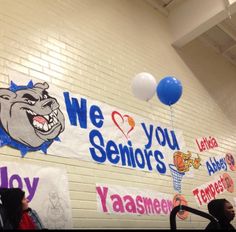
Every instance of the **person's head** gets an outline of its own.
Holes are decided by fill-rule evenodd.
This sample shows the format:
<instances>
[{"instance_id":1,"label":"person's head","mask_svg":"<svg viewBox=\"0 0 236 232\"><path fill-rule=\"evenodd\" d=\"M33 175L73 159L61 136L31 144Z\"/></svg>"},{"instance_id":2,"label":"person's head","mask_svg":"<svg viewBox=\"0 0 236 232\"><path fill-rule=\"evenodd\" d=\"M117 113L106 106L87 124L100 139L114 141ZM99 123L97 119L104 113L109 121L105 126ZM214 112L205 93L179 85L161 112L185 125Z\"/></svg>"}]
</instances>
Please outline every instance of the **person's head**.
<instances>
[{"instance_id":1,"label":"person's head","mask_svg":"<svg viewBox=\"0 0 236 232\"><path fill-rule=\"evenodd\" d=\"M216 219L220 221L229 222L233 220L235 216L235 213L233 205L228 201L225 199L215 199L210 202L209 202L208 206L208 210L210 214L216 218Z\"/></svg>"},{"instance_id":2,"label":"person's head","mask_svg":"<svg viewBox=\"0 0 236 232\"><path fill-rule=\"evenodd\" d=\"M25 192L19 188L8 188L10 189L4 188L0 188L0 193L2 204L7 213L8 216L12 225L16 228L18 227L20 220L22 216L22 212L28 208L28 201L25 197Z\"/></svg>"}]
</instances>

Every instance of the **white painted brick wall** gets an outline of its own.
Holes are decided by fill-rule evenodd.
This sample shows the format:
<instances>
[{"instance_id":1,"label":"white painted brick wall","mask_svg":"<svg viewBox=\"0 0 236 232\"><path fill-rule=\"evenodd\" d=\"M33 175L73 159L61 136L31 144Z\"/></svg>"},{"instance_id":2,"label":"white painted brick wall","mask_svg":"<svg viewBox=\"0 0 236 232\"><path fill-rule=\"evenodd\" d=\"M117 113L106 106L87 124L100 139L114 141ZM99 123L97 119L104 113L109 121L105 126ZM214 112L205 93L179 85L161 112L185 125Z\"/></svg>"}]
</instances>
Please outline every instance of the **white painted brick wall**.
<instances>
[{"instance_id":1,"label":"white painted brick wall","mask_svg":"<svg viewBox=\"0 0 236 232\"><path fill-rule=\"evenodd\" d=\"M235 153L236 145L235 127L226 116L209 93L171 45L171 39L166 18L153 9L144 0L67 0L61 1L39 0L0 0L0 87L8 86L9 80L9 72L13 70L44 80L60 87L117 107L123 110L170 125L170 110L155 97L148 103L137 100L133 95L131 89L131 81L135 74L145 71L149 72L155 76L157 82L165 76L173 75L180 79L183 85L183 94L179 102L174 105L174 127L179 128L183 131L187 147L191 150L195 148L194 138L209 135L216 136L221 146L218 150L208 151L208 155L219 155L230 151ZM70 194L72 205L74 228L169 228L169 218L161 216L146 216L108 215L97 212L95 188L95 183L106 183L154 190L169 193L173 192L172 179L152 173L148 173L76 160L44 155L37 153L28 155L22 160L16 150L5 147L0 149L2 160L15 160L20 162L39 163L43 165L62 166L68 170ZM197 207L196 202L191 193L193 188L211 180L202 167L194 179L186 179L183 183L184 187L183 192L192 207ZM188 219L182 222L178 221L178 226L185 228L202 228L207 223L202 219L191 215ZM235 75L235 69L228 70L223 66L227 75ZM227 199L232 200L232 194L223 194ZM229 174L236 180L235 173ZM214 64L214 58L208 57Z\"/></svg>"}]
</instances>

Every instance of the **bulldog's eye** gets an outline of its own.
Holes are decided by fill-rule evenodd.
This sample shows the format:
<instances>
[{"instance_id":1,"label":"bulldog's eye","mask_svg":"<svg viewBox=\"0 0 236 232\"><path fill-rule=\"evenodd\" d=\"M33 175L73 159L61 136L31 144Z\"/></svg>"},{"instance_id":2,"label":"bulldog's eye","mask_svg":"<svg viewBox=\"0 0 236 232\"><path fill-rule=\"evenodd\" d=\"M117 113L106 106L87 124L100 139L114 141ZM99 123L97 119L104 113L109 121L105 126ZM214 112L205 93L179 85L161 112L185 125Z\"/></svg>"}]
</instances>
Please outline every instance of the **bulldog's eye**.
<instances>
[{"instance_id":1,"label":"bulldog's eye","mask_svg":"<svg viewBox=\"0 0 236 232\"><path fill-rule=\"evenodd\" d=\"M37 101L27 100L27 103L31 104L29 105L34 105L36 102Z\"/></svg>"},{"instance_id":2,"label":"bulldog's eye","mask_svg":"<svg viewBox=\"0 0 236 232\"><path fill-rule=\"evenodd\" d=\"M23 95L22 98L24 98L24 99L28 104L33 105L35 104L38 99L31 95L32 94L27 94L27 93Z\"/></svg>"},{"instance_id":3,"label":"bulldog's eye","mask_svg":"<svg viewBox=\"0 0 236 232\"><path fill-rule=\"evenodd\" d=\"M43 97L45 99L49 98L48 97L48 95L44 94Z\"/></svg>"}]
</instances>

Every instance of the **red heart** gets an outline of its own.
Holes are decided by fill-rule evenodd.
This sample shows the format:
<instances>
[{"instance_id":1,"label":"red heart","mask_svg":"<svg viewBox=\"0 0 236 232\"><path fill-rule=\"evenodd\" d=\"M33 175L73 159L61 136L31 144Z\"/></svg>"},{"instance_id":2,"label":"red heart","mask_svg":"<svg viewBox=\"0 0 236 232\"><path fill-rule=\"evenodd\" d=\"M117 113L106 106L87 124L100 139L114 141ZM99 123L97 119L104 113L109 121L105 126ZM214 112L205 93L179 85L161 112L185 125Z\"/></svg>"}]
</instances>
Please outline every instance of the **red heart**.
<instances>
[{"instance_id":1,"label":"red heart","mask_svg":"<svg viewBox=\"0 0 236 232\"><path fill-rule=\"evenodd\" d=\"M128 140L128 135L134 128L134 121L133 121L133 125L130 125L129 121L128 122L130 128L129 129L127 133L125 133L125 132L122 128L121 126L123 126L119 124L115 117L116 116L118 115L121 119L122 120L122 124L126 123L125 122L125 120L123 119L127 118L129 120L129 118L133 120L130 116L128 115L124 115L122 116L119 112L115 111L113 111L111 117L112 115L112 119L114 123L118 128L124 135Z\"/></svg>"}]
</instances>

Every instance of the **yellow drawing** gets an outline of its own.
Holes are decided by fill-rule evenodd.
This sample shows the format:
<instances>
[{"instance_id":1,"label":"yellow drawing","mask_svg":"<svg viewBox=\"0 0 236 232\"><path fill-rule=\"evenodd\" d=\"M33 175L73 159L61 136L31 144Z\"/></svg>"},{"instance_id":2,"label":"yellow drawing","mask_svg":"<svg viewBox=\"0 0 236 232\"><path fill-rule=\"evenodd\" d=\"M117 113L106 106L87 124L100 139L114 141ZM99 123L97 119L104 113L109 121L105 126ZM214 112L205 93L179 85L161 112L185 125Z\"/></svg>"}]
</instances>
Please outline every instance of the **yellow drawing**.
<instances>
[{"instance_id":1,"label":"yellow drawing","mask_svg":"<svg viewBox=\"0 0 236 232\"><path fill-rule=\"evenodd\" d=\"M192 155L190 151L189 151L186 153L180 152L182 151L178 151L173 154L173 158L174 164L179 172L186 172L190 170L188 169L192 166L196 169L198 169L200 167L201 163L200 164L201 159L197 153L198 158L191 158Z\"/></svg>"}]
</instances>

